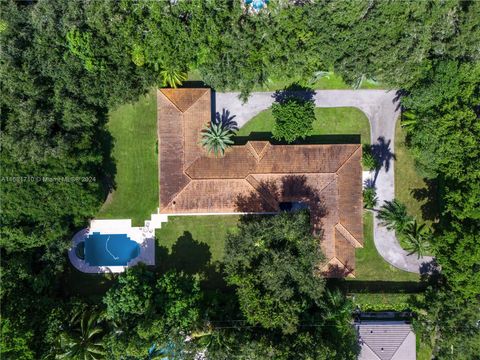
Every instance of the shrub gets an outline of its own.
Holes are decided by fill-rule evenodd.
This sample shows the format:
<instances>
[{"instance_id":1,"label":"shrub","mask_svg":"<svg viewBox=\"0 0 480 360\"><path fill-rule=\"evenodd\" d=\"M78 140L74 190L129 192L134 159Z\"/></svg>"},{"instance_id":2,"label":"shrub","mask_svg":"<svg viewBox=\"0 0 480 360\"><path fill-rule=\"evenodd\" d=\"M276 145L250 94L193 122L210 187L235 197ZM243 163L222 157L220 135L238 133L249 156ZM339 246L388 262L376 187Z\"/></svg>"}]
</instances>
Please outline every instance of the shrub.
<instances>
[{"instance_id":1,"label":"shrub","mask_svg":"<svg viewBox=\"0 0 480 360\"><path fill-rule=\"evenodd\" d=\"M378 201L378 199L376 195L376 189L373 187L368 187L363 190L363 196L364 208L371 209L372 209L377 205Z\"/></svg>"},{"instance_id":2,"label":"shrub","mask_svg":"<svg viewBox=\"0 0 480 360\"><path fill-rule=\"evenodd\" d=\"M362 160L362 164L364 168L370 170L368 171L372 171L380 167L379 165L380 165L378 161L374 156L372 152L372 149L370 145L363 145L363 151Z\"/></svg>"},{"instance_id":3,"label":"shrub","mask_svg":"<svg viewBox=\"0 0 480 360\"><path fill-rule=\"evenodd\" d=\"M315 106L313 100L306 100L292 97L281 102L277 102L272 105L272 113L275 119L275 123L273 131L273 137L278 140L284 140L290 143L299 138L304 139L313 129L313 122L315 119Z\"/></svg>"}]
</instances>

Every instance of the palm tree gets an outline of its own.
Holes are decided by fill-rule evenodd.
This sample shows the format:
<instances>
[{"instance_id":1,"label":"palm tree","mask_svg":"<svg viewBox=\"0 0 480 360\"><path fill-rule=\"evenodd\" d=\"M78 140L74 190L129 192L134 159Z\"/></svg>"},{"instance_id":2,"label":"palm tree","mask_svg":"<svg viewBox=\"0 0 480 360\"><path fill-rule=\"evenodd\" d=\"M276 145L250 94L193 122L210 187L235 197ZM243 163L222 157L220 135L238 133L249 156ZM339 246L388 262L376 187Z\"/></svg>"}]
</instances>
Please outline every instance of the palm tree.
<instances>
[{"instance_id":1,"label":"palm tree","mask_svg":"<svg viewBox=\"0 0 480 360\"><path fill-rule=\"evenodd\" d=\"M232 137L234 136L234 132L230 129L222 127L222 123L218 124L211 122L210 125L205 128L202 133L202 145L206 148L208 152L213 152L217 157L219 154L223 155L227 147L231 146L233 143Z\"/></svg>"},{"instance_id":2,"label":"palm tree","mask_svg":"<svg viewBox=\"0 0 480 360\"><path fill-rule=\"evenodd\" d=\"M161 77L162 75L163 86L168 86L172 88L175 88L180 85L186 80L187 80L187 74L184 72L179 71L176 69L170 68L168 68L161 71L160 72Z\"/></svg>"},{"instance_id":3,"label":"palm tree","mask_svg":"<svg viewBox=\"0 0 480 360\"><path fill-rule=\"evenodd\" d=\"M415 114L409 111L406 111L402 113L401 120L401 127L405 129L408 133L413 133L416 129L418 126L419 121Z\"/></svg>"},{"instance_id":4,"label":"palm tree","mask_svg":"<svg viewBox=\"0 0 480 360\"><path fill-rule=\"evenodd\" d=\"M332 321L338 326L347 325L351 322L350 321L353 311L353 303L348 299L337 289L333 290L326 289L325 294L326 306L325 319Z\"/></svg>"},{"instance_id":5,"label":"palm tree","mask_svg":"<svg viewBox=\"0 0 480 360\"><path fill-rule=\"evenodd\" d=\"M368 209L372 209L376 206L378 202L378 198L376 195L376 189L373 187L366 187L363 191L363 196L364 208Z\"/></svg>"},{"instance_id":6,"label":"palm tree","mask_svg":"<svg viewBox=\"0 0 480 360\"><path fill-rule=\"evenodd\" d=\"M406 206L397 200L395 199L392 201L385 201L385 204L381 206L381 207L377 214L377 217L382 225L387 227L387 229L396 231L398 234L402 234L405 230L408 225L413 221L413 218L407 213Z\"/></svg>"},{"instance_id":7,"label":"palm tree","mask_svg":"<svg viewBox=\"0 0 480 360\"><path fill-rule=\"evenodd\" d=\"M59 337L57 353L55 356L56 359L65 359L98 360L103 359L105 354L103 340L103 335L104 329L100 326L99 313L92 313L88 311L76 312L69 323L69 329L62 332Z\"/></svg>"},{"instance_id":8,"label":"palm tree","mask_svg":"<svg viewBox=\"0 0 480 360\"><path fill-rule=\"evenodd\" d=\"M409 223L405 229L404 238L407 244L406 250L409 251L409 255L416 253L418 259L423 256L428 252L430 246L430 242L432 233L430 228L425 225L427 224L418 224L416 219Z\"/></svg>"}]
</instances>

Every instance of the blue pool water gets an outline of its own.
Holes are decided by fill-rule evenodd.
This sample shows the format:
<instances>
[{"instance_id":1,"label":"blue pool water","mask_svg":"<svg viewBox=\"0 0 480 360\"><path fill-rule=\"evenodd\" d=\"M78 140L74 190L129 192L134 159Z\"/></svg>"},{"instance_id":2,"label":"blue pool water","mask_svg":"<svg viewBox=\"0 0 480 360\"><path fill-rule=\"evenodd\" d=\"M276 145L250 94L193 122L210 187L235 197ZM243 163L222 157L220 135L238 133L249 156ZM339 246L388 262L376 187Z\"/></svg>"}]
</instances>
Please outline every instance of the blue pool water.
<instances>
[{"instance_id":1,"label":"blue pool water","mask_svg":"<svg viewBox=\"0 0 480 360\"><path fill-rule=\"evenodd\" d=\"M103 234L95 232L88 236L85 241L85 261L92 266L126 266L129 261L138 256L140 252L140 248L138 244L130 239L126 234Z\"/></svg>"}]
</instances>

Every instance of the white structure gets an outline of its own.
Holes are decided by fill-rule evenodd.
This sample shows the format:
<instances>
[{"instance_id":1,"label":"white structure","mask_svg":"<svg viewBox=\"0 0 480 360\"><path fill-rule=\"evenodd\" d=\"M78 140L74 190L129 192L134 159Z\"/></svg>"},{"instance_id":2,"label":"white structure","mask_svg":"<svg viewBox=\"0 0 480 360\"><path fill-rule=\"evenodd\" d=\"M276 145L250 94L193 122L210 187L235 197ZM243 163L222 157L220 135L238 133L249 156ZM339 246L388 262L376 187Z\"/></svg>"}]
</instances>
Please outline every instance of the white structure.
<instances>
[{"instance_id":1,"label":"white structure","mask_svg":"<svg viewBox=\"0 0 480 360\"><path fill-rule=\"evenodd\" d=\"M355 323L361 351L358 360L416 360L416 344L415 335L410 324L403 321L379 321L366 320Z\"/></svg>"}]
</instances>

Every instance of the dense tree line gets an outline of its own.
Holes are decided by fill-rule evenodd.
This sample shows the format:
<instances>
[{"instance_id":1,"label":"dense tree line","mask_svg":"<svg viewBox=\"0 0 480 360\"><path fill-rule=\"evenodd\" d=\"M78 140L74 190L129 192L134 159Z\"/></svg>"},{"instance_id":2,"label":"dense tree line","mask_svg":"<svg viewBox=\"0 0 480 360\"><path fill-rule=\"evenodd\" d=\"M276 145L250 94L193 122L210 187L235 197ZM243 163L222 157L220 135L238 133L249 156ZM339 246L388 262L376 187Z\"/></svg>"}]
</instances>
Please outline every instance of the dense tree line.
<instances>
[{"instance_id":1,"label":"dense tree line","mask_svg":"<svg viewBox=\"0 0 480 360\"><path fill-rule=\"evenodd\" d=\"M239 90L244 98L256 87L273 80L310 82L318 71L333 70L353 86L365 78L377 79L388 87L402 90L402 104L409 115L404 123L410 145L425 176L436 181L441 207L431 244L445 279L433 285L441 294L434 299L436 309L448 308L451 315L456 316L455 309L462 309L458 319L466 318L477 309L480 290L480 166L480 120L480 1L413 2L383 1L330 2L320 1L280 6L272 0L268 10L255 15L245 13L239 0L133 2L127 1L53 1L31 2L2 1L0 14L1 154L1 182L2 350L6 358L26 359L37 358L50 353L65 318L71 318L72 327L82 315L72 313L78 301L66 295L63 288L65 261L64 253L72 234L94 216L114 183L115 167L110 157L112 140L105 127L108 111L117 105L135 99L150 87L177 84L189 71L197 71L207 84L219 90ZM253 353L275 351L297 351L326 338L322 332L301 333L293 340L286 334L241 332L232 329L202 337L206 342L220 338ZM442 311L427 310L427 319L423 324L435 323L436 355L448 359L451 331L457 332L460 339L478 338L477 331L446 320ZM141 318L133 317L138 324L132 332L143 334L144 320L154 321L144 312L151 307L166 322L165 302L151 293L151 303L139 310ZM91 318L110 329L117 313L110 308L106 314ZM151 280L140 277L154 289L176 286ZM122 281L112 288L122 297ZM178 276L194 288L195 280ZM473 342L463 341L461 346L474 348ZM196 301L194 289L186 293Z\"/></svg>"}]
</instances>

